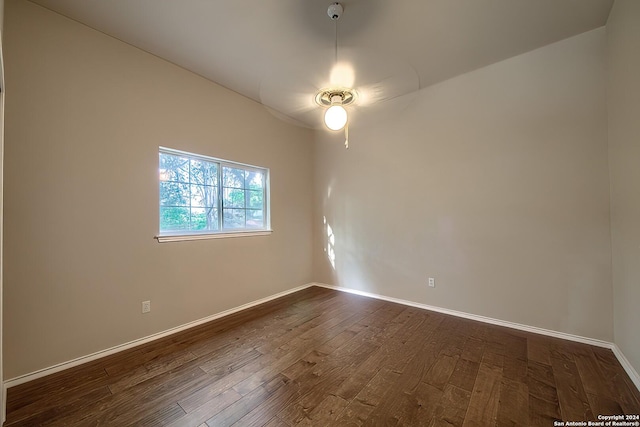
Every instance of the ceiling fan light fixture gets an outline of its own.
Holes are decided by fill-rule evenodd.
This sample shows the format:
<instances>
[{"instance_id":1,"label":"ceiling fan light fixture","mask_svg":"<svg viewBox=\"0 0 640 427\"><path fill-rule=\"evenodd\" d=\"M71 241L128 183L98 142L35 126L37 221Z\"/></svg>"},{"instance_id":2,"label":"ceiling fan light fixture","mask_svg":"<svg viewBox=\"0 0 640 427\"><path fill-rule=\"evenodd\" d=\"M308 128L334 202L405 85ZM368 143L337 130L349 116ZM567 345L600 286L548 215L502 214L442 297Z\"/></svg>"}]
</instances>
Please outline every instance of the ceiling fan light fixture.
<instances>
[{"instance_id":1,"label":"ceiling fan light fixture","mask_svg":"<svg viewBox=\"0 0 640 427\"><path fill-rule=\"evenodd\" d=\"M348 114L344 106L348 105L354 102L357 96L355 90L344 88L336 88L332 89L325 89L321 90L316 94L315 101L319 106L328 107L325 111L324 118L325 125L331 130L338 131L345 127L348 120Z\"/></svg>"},{"instance_id":2,"label":"ceiling fan light fixture","mask_svg":"<svg viewBox=\"0 0 640 427\"><path fill-rule=\"evenodd\" d=\"M339 104L334 104L325 111L324 120L326 126L333 131L337 131L342 129L346 125L348 118L347 112L343 106Z\"/></svg>"},{"instance_id":3,"label":"ceiling fan light fixture","mask_svg":"<svg viewBox=\"0 0 640 427\"><path fill-rule=\"evenodd\" d=\"M345 9L341 4L331 3L327 11L335 29L335 37L332 49L328 47L303 55L293 55L289 60L277 65L271 69L260 84L260 97L263 104L277 117L286 121L294 120L296 124L329 131L336 137L344 131L345 147L349 146L349 128L357 125L361 118L370 117L370 122L384 120L389 110L406 107L413 97L403 96L419 90L419 76L411 66L401 61L391 52L379 52L375 50L348 48L339 51L338 33L338 24Z\"/></svg>"}]
</instances>

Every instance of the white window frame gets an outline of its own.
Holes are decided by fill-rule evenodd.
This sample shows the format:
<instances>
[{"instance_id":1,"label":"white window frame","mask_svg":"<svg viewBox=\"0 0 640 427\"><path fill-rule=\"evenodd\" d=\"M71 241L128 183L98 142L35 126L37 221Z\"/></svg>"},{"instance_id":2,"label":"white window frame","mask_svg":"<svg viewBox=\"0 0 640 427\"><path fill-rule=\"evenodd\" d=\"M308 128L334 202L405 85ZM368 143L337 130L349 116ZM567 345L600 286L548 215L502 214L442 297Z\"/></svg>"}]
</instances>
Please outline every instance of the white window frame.
<instances>
[{"instance_id":1,"label":"white window frame","mask_svg":"<svg viewBox=\"0 0 640 427\"><path fill-rule=\"evenodd\" d=\"M161 243L179 241L201 240L238 237L259 236L268 235L272 233L270 222L271 218L270 211L270 172L268 168L231 161L207 156L159 146L158 155L163 153L218 164L218 177L217 181L218 193L218 214L220 227L219 231L203 230L205 231L187 231L183 230L175 231L160 231L160 215L158 215L158 234L155 238ZM263 173L264 177L263 210L263 218L264 224L263 228L222 229L224 210L223 190L222 175L223 167L228 167ZM162 181L158 174L158 196L160 192L160 184ZM158 198L158 214L160 213L161 202Z\"/></svg>"}]
</instances>

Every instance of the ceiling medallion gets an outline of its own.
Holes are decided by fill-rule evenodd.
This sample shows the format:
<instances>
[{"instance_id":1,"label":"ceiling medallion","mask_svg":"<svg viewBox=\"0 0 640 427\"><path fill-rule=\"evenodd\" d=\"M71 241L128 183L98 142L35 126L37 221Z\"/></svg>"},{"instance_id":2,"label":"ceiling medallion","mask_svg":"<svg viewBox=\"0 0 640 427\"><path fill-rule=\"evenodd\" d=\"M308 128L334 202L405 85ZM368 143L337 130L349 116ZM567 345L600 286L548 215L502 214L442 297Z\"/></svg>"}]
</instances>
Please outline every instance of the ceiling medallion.
<instances>
[{"instance_id":1,"label":"ceiling medallion","mask_svg":"<svg viewBox=\"0 0 640 427\"><path fill-rule=\"evenodd\" d=\"M343 106L349 105L357 100L357 91L353 89L345 88L328 88L326 89L322 89L316 94L315 99L316 104L322 107L329 107L336 103L331 100L335 100L335 96L340 98L340 104Z\"/></svg>"}]
</instances>

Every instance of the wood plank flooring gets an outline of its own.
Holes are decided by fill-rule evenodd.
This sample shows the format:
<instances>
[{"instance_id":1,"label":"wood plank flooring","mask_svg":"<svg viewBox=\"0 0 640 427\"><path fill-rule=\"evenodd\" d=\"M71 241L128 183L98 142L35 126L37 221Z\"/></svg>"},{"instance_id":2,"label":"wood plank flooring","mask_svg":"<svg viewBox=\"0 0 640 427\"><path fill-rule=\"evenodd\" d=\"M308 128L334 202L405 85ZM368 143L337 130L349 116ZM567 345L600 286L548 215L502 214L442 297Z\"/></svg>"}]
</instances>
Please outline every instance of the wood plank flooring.
<instances>
[{"instance_id":1,"label":"wood plank flooring","mask_svg":"<svg viewBox=\"0 0 640 427\"><path fill-rule=\"evenodd\" d=\"M221 426L355 426L359 425L448 426L553 426L555 420L574 421L596 420L598 415L640 414L640 395L610 350L494 326L442 314L317 287L312 287L169 337L7 390L7 426Z\"/></svg>"}]
</instances>

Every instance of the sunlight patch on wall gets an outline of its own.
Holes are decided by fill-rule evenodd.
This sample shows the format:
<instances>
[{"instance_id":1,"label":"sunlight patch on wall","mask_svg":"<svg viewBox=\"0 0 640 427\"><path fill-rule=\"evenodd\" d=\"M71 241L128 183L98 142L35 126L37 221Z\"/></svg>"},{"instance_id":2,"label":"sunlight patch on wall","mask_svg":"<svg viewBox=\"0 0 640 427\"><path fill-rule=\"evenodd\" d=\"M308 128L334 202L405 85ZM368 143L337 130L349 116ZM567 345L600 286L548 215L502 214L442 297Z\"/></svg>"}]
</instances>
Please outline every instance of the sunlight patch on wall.
<instances>
[{"instance_id":1,"label":"sunlight patch on wall","mask_svg":"<svg viewBox=\"0 0 640 427\"><path fill-rule=\"evenodd\" d=\"M324 250L326 253L328 259L332 267L335 271L335 249L334 251L335 243L335 237L332 229L330 225L327 221L325 216L323 217L323 221L325 225L327 240L326 248Z\"/></svg>"}]
</instances>

